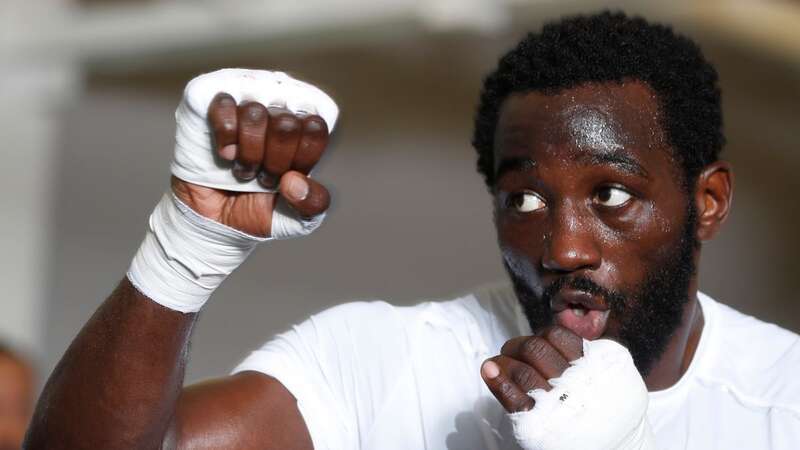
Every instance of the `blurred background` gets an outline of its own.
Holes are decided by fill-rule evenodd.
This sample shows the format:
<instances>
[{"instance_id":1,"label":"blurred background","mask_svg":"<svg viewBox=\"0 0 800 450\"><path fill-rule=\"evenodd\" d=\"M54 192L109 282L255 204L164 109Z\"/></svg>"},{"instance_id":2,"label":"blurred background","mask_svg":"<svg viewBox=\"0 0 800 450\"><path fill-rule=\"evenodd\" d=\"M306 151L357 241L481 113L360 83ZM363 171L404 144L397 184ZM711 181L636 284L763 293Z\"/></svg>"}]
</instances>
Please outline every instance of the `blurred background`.
<instances>
[{"instance_id":1,"label":"blurred background","mask_svg":"<svg viewBox=\"0 0 800 450\"><path fill-rule=\"evenodd\" d=\"M195 333L187 382L225 374L245 355L278 332L326 307L352 299L384 299L401 305L453 295L504 277L491 220L490 198L474 168L475 156L470 144L471 122L481 80L497 58L528 31L564 14L616 8L668 23L697 40L720 71L728 141L724 154L737 170L733 214L719 237L704 248L700 288L723 303L800 332L800 264L795 257L800 251L800 175L800 2L742 1L603 2L559 0L310 0L299 2L267 0L3 0L0 10L0 70L2 158L0 165L0 287L0 337L31 356L44 379L85 321L122 278L144 234L147 217L167 185L174 133L173 112L186 82L199 73L227 66L279 69L321 86L337 100L343 112L333 145L315 176L332 187L335 207L323 227L309 238L263 246L222 287L203 313Z\"/></svg>"}]
</instances>

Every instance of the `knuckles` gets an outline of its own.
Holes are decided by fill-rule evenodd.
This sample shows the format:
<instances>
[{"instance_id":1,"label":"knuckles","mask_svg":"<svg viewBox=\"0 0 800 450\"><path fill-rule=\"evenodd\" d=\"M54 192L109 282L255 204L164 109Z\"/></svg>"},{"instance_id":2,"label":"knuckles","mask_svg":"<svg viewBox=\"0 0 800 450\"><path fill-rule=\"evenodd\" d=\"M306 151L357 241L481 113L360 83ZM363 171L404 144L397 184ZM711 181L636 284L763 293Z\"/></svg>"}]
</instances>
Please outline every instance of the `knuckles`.
<instances>
[{"instance_id":1,"label":"knuckles","mask_svg":"<svg viewBox=\"0 0 800 450\"><path fill-rule=\"evenodd\" d=\"M525 394L518 393L507 381L501 384L501 393L508 401L509 407L512 412L525 410L529 409L532 402L532 399Z\"/></svg>"},{"instance_id":2,"label":"knuckles","mask_svg":"<svg viewBox=\"0 0 800 450\"><path fill-rule=\"evenodd\" d=\"M227 107L236 106L236 102L232 95L225 92L219 92L215 97L211 104L216 103L220 106Z\"/></svg>"},{"instance_id":3,"label":"knuckles","mask_svg":"<svg viewBox=\"0 0 800 450\"><path fill-rule=\"evenodd\" d=\"M546 328L542 334L548 341L553 342L561 342L576 339L580 340L580 337L579 337L569 330L559 325L556 325Z\"/></svg>"},{"instance_id":4,"label":"knuckles","mask_svg":"<svg viewBox=\"0 0 800 450\"><path fill-rule=\"evenodd\" d=\"M545 330L542 336L551 343L571 354L571 357L577 358L581 356L583 352L583 339L568 329L561 326L552 326Z\"/></svg>"},{"instance_id":5,"label":"knuckles","mask_svg":"<svg viewBox=\"0 0 800 450\"><path fill-rule=\"evenodd\" d=\"M298 133L301 127L300 122L295 116L289 113L283 113L272 119L272 126L270 130L271 131L284 136L294 135Z\"/></svg>"},{"instance_id":6,"label":"knuckles","mask_svg":"<svg viewBox=\"0 0 800 450\"><path fill-rule=\"evenodd\" d=\"M260 123L265 121L267 117L267 109L261 104L257 102L249 102L240 106L242 118L242 120L250 123L251 124L255 124Z\"/></svg>"},{"instance_id":7,"label":"knuckles","mask_svg":"<svg viewBox=\"0 0 800 450\"><path fill-rule=\"evenodd\" d=\"M523 391L528 391L538 387L540 388L544 388L541 378L537 375L531 367L523 366L513 372L512 378Z\"/></svg>"},{"instance_id":8,"label":"knuckles","mask_svg":"<svg viewBox=\"0 0 800 450\"><path fill-rule=\"evenodd\" d=\"M552 342L560 341L564 339L564 333L566 330L559 326L553 326L549 327L543 331L542 336L548 340Z\"/></svg>"},{"instance_id":9,"label":"knuckles","mask_svg":"<svg viewBox=\"0 0 800 450\"><path fill-rule=\"evenodd\" d=\"M551 350L551 344L543 338L536 336L532 336L524 341L520 347L520 355L524 360L531 361L540 360L545 358Z\"/></svg>"},{"instance_id":10,"label":"knuckles","mask_svg":"<svg viewBox=\"0 0 800 450\"><path fill-rule=\"evenodd\" d=\"M312 135L319 137L327 136L328 132L327 125L321 117L317 115L313 115L305 118L304 120L303 129L307 134Z\"/></svg>"},{"instance_id":11,"label":"knuckles","mask_svg":"<svg viewBox=\"0 0 800 450\"><path fill-rule=\"evenodd\" d=\"M241 180L247 181L258 175L253 173L259 165L266 164L266 154L277 156L270 161L276 176L280 176L286 170L293 168L304 173L309 172L327 144L328 130L325 120L316 114L295 113L283 106L267 105L257 101L245 101L238 104L233 96L225 92L219 92L212 100L208 107L208 119L209 128L212 133L212 140L219 149L230 144L243 144L235 156L234 176ZM309 196L305 205L314 212L327 210L330 204L330 195L325 191ZM294 156L287 161L283 161L280 156L285 153L267 153L272 147L276 150L287 148L295 146L296 152L290 152Z\"/></svg>"},{"instance_id":12,"label":"knuckles","mask_svg":"<svg viewBox=\"0 0 800 450\"><path fill-rule=\"evenodd\" d=\"M214 108L236 106L236 102L234 98L229 93L225 92L218 92L212 99L209 106L209 110L213 110ZM190 94L189 97L193 97Z\"/></svg>"},{"instance_id":13,"label":"knuckles","mask_svg":"<svg viewBox=\"0 0 800 450\"><path fill-rule=\"evenodd\" d=\"M209 106L208 115L210 119L212 129L218 133L232 133L237 131L237 118L247 126L258 125L268 122L270 131L280 136L291 137L302 132L314 139L324 139L328 134L327 125L323 118L318 115L313 115L302 117L288 110L281 108L269 108L258 102L252 101L236 105L235 99L225 92L217 94Z\"/></svg>"},{"instance_id":14,"label":"knuckles","mask_svg":"<svg viewBox=\"0 0 800 450\"><path fill-rule=\"evenodd\" d=\"M498 387L498 393L506 402L510 411L518 411L528 409L532 400L524 394L520 394L510 381L501 381Z\"/></svg>"}]
</instances>

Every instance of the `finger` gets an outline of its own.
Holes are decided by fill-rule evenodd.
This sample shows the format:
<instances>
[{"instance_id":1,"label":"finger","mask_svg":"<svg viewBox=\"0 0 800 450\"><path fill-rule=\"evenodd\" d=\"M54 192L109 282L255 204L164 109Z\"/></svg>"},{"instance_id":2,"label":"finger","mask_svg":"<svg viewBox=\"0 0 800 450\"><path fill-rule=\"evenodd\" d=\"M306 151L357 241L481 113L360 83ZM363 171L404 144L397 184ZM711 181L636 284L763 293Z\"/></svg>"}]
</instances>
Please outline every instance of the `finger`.
<instances>
[{"instance_id":1,"label":"finger","mask_svg":"<svg viewBox=\"0 0 800 450\"><path fill-rule=\"evenodd\" d=\"M264 148L268 117L266 108L258 102L246 102L238 106L238 142L239 146L232 174L242 181L248 181L254 179L261 166L264 154Z\"/></svg>"},{"instance_id":2,"label":"finger","mask_svg":"<svg viewBox=\"0 0 800 450\"><path fill-rule=\"evenodd\" d=\"M237 107L235 99L227 93L221 92L214 97L209 105L208 113L207 114L215 148L221 158L231 161L236 157L237 132Z\"/></svg>"},{"instance_id":3,"label":"finger","mask_svg":"<svg viewBox=\"0 0 800 450\"><path fill-rule=\"evenodd\" d=\"M544 337L536 336L522 336L510 340L505 343L501 350L501 354L523 362L533 367L547 379L559 377L569 366L568 360Z\"/></svg>"},{"instance_id":4,"label":"finger","mask_svg":"<svg viewBox=\"0 0 800 450\"><path fill-rule=\"evenodd\" d=\"M501 367L501 371L507 374L523 392L528 392L535 389L542 389L549 391L552 387L544 376L534 367L524 362L502 355L498 355L492 359Z\"/></svg>"},{"instance_id":5,"label":"finger","mask_svg":"<svg viewBox=\"0 0 800 450\"><path fill-rule=\"evenodd\" d=\"M301 137L302 125L300 119L287 109L279 107L269 107L268 112L269 118L266 137L266 150L261 172L258 177L261 185L269 189L275 189L279 183L280 177L290 169Z\"/></svg>"},{"instance_id":6,"label":"finger","mask_svg":"<svg viewBox=\"0 0 800 450\"><path fill-rule=\"evenodd\" d=\"M296 171L289 171L282 176L279 186L279 191L284 197L289 205L293 207L302 217L314 217L326 211L330 204L330 195L328 190L320 183Z\"/></svg>"},{"instance_id":7,"label":"finger","mask_svg":"<svg viewBox=\"0 0 800 450\"><path fill-rule=\"evenodd\" d=\"M583 339L579 336L568 329L560 326L552 326L543 330L540 334L544 338L568 361L573 361L583 356Z\"/></svg>"},{"instance_id":8,"label":"finger","mask_svg":"<svg viewBox=\"0 0 800 450\"><path fill-rule=\"evenodd\" d=\"M292 165L292 169L308 175L320 159L329 141L328 128L324 119L317 115L310 115L303 118L302 123L302 132L299 144Z\"/></svg>"},{"instance_id":9,"label":"finger","mask_svg":"<svg viewBox=\"0 0 800 450\"><path fill-rule=\"evenodd\" d=\"M492 358L484 362L481 368L481 374L488 388L508 413L510 413L530 410L534 405L534 401L518 386L512 380Z\"/></svg>"}]
</instances>

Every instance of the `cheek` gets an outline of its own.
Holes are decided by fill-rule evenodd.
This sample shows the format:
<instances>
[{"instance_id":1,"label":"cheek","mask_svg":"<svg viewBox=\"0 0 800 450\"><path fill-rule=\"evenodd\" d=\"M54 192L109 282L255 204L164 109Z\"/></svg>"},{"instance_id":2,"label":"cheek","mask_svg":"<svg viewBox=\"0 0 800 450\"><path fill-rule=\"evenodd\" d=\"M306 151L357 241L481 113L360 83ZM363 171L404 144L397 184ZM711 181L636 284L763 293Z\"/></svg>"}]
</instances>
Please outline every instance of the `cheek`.
<instances>
[{"instance_id":1,"label":"cheek","mask_svg":"<svg viewBox=\"0 0 800 450\"><path fill-rule=\"evenodd\" d=\"M677 204L662 205L652 200L651 202L642 203L640 211L634 215L631 221L631 225L625 234L627 240L638 242L643 251L652 256L666 249L680 237L685 214L684 210Z\"/></svg>"},{"instance_id":2,"label":"cheek","mask_svg":"<svg viewBox=\"0 0 800 450\"><path fill-rule=\"evenodd\" d=\"M663 209L657 207L655 202L641 202L613 220L604 221L603 230L597 235L603 252L603 271L608 285L637 285L654 264L662 264L664 256L670 254L679 239L682 228L679 224L683 215L675 212L669 214Z\"/></svg>"},{"instance_id":3,"label":"cheek","mask_svg":"<svg viewBox=\"0 0 800 450\"><path fill-rule=\"evenodd\" d=\"M673 225L669 217L676 220L674 208L670 208L658 207L658 202L651 200L637 202L633 207L629 209L615 221L612 221L609 225L617 229L619 234L628 240L641 240L656 239L668 236L673 232ZM667 210L672 210L672 213L668 213Z\"/></svg>"},{"instance_id":4,"label":"cheek","mask_svg":"<svg viewBox=\"0 0 800 450\"><path fill-rule=\"evenodd\" d=\"M497 237L499 245L502 251L508 250L518 256L525 255L526 258L533 259L537 256L541 256L545 233L546 231L541 218L520 218L507 213L499 213L495 212L495 224L497 232Z\"/></svg>"},{"instance_id":5,"label":"cheek","mask_svg":"<svg viewBox=\"0 0 800 450\"><path fill-rule=\"evenodd\" d=\"M497 234L497 238L502 258L508 268L518 279L523 280L530 286L534 288L540 284L538 273L539 262L542 254L544 230L539 220L521 220L501 214L495 214L495 223Z\"/></svg>"},{"instance_id":6,"label":"cheek","mask_svg":"<svg viewBox=\"0 0 800 450\"><path fill-rule=\"evenodd\" d=\"M530 255L521 252L515 248L507 246L501 246L500 251L504 262L511 275L519 281L521 281L531 289L538 295L542 295L543 291L542 282L534 260Z\"/></svg>"}]
</instances>

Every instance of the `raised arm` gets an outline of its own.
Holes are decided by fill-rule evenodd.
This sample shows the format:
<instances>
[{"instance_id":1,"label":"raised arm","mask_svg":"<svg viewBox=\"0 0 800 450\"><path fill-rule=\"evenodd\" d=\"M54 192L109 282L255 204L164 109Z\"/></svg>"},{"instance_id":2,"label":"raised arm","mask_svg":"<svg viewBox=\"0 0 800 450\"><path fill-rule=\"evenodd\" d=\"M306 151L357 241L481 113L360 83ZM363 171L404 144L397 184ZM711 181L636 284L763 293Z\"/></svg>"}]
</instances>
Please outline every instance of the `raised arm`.
<instances>
[{"instance_id":1,"label":"raised arm","mask_svg":"<svg viewBox=\"0 0 800 450\"><path fill-rule=\"evenodd\" d=\"M312 449L311 439L291 394L275 379L251 371L182 389L190 335L200 308L219 283L247 257L257 243L267 238L286 238L309 233L318 226L330 202L327 189L307 176L329 142L326 121L317 114L293 112L285 107L264 107L265 101L238 101L220 88L201 115L206 132L184 138L190 143L205 139L214 164L209 170L232 167L231 186L238 191L205 186L173 177L171 187L150 218L150 228L127 276L84 326L51 375L40 398L24 446L28 449L247 449L251 448ZM176 162L204 149L181 147L181 111L179 107L179 138ZM260 87L250 71L241 71L251 91ZM189 87L181 106L196 106ZM214 181L197 172L186 177Z\"/></svg>"}]
</instances>

